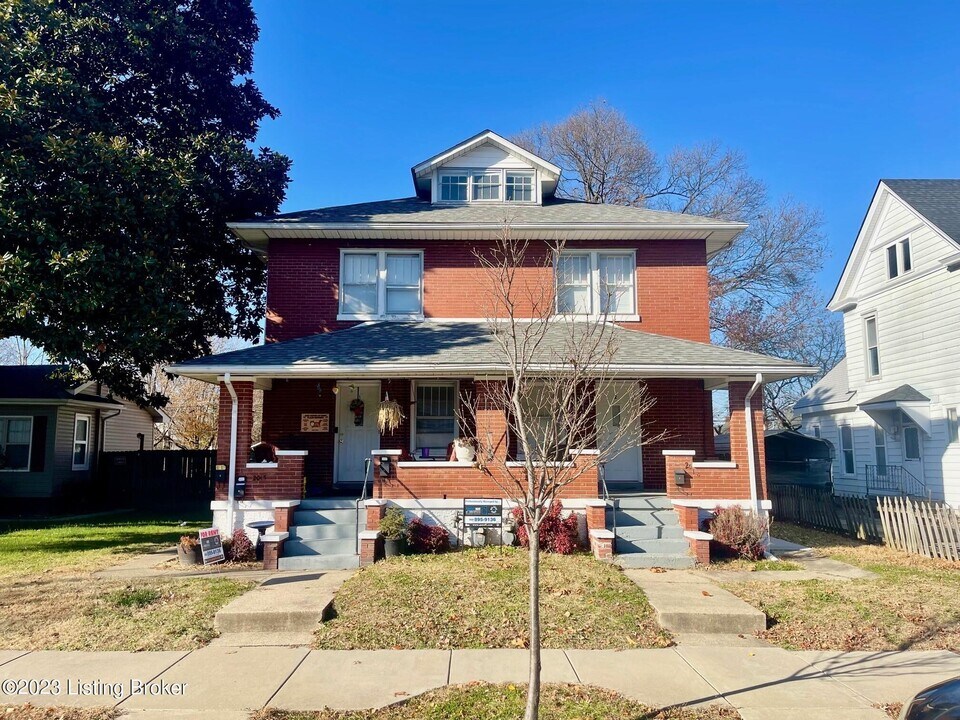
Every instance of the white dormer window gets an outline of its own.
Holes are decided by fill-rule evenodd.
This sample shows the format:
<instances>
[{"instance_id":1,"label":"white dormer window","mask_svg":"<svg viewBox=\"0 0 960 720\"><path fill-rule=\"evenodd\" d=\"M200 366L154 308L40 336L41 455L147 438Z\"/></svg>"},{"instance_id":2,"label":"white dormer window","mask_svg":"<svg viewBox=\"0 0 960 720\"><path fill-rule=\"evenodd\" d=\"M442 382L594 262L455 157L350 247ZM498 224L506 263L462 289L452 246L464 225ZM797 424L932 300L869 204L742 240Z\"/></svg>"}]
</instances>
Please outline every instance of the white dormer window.
<instances>
[{"instance_id":1,"label":"white dormer window","mask_svg":"<svg viewBox=\"0 0 960 720\"><path fill-rule=\"evenodd\" d=\"M534 171L520 171L493 169L461 170L440 171L438 180L439 188L439 201L452 203L473 202L481 203L488 202L533 203L537 201L535 188L536 177Z\"/></svg>"},{"instance_id":2,"label":"white dormer window","mask_svg":"<svg viewBox=\"0 0 960 720\"><path fill-rule=\"evenodd\" d=\"M893 279L912 270L912 261L910 243L909 237L890 245L886 249L888 279Z\"/></svg>"}]
</instances>

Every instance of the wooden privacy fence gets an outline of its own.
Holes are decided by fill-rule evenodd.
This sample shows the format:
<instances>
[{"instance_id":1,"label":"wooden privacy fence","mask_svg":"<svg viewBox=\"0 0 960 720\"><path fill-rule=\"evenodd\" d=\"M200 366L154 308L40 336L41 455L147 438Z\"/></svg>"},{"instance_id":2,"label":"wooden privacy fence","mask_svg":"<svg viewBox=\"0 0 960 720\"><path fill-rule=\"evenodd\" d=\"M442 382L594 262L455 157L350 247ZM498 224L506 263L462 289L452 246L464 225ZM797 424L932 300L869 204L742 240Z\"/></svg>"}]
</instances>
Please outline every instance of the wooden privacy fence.
<instances>
[{"instance_id":1,"label":"wooden privacy fence","mask_svg":"<svg viewBox=\"0 0 960 720\"><path fill-rule=\"evenodd\" d=\"M107 498L115 507L131 507L139 509L169 508L196 504L213 500L216 450L154 450L149 451L103 452L100 464L102 483Z\"/></svg>"},{"instance_id":2,"label":"wooden privacy fence","mask_svg":"<svg viewBox=\"0 0 960 720\"><path fill-rule=\"evenodd\" d=\"M914 501L904 497L884 497L876 499L886 545L902 551L956 562L960 560L960 512L942 504L920 501Z\"/></svg>"},{"instance_id":3,"label":"wooden privacy fence","mask_svg":"<svg viewBox=\"0 0 960 720\"><path fill-rule=\"evenodd\" d=\"M871 499L851 496L836 496L827 488L807 487L795 485L771 485L769 489L775 519L793 522L871 542L882 542L884 538L883 529L875 503Z\"/></svg>"}]
</instances>

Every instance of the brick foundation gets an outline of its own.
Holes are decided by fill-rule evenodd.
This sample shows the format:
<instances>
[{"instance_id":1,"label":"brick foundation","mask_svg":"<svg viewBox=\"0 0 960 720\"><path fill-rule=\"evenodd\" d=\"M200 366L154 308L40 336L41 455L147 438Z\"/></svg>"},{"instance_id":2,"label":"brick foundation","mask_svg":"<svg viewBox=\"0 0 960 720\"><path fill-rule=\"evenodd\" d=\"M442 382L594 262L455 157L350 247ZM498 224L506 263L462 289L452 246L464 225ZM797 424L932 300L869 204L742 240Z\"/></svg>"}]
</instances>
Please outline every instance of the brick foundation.
<instances>
[{"instance_id":1,"label":"brick foundation","mask_svg":"<svg viewBox=\"0 0 960 720\"><path fill-rule=\"evenodd\" d=\"M613 546L615 537L613 532L603 529L595 529L589 531L589 537L590 547L596 559L601 560L610 560L613 556Z\"/></svg>"}]
</instances>

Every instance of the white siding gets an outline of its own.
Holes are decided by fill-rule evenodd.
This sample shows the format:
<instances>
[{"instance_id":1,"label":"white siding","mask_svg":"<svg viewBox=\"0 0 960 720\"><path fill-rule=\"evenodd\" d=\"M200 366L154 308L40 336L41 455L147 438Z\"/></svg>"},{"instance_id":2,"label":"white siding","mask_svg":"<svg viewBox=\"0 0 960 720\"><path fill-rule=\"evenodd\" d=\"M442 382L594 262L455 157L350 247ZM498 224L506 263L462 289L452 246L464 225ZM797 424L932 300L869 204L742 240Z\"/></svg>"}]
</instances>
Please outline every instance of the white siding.
<instances>
[{"instance_id":1,"label":"white siding","mask_svg":"<svg viewBox=\"0 0 960 720\"><path fill-rule=\"evenodd\" d=\"M104 428L103 450L106 452L136 450L140 448L137 433L144 433L144 450L153 450L154 423L151 415L133 403L124 402L124 410L115 417L107 417ZM102 415L107 416L112 415L114 410L105 410Z\"/></svg>"},{"instance_id":2,"label":"white siding","mask_svg":"<svg viewBox=\"0 0 960 720\"><path fill-rule=\"evenodd\" d=\"M484 144L471 151L452 159L443 166L447 168L495 168L518 169L534 169L531 165L520 159L491 144Z\"/></svg>"}]
</instances>

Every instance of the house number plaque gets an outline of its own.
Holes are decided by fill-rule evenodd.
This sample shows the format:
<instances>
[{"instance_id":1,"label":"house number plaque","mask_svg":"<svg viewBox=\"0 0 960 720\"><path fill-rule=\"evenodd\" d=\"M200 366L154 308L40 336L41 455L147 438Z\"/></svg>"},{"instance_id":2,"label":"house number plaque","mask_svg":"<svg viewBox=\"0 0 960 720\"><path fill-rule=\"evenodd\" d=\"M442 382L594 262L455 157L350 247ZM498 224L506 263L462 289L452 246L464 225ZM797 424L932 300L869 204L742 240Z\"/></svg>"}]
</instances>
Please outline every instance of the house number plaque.
<instances>
[{"instance_id":1,"label":"house number plaque","mask_svg":"<svg viewBox=\"0 0 960 720\"><path fill-rule=\"evenodd\" d=\"M329 432L329 414L301 414L301 432Z\"/></svg>"}]
</instances>

